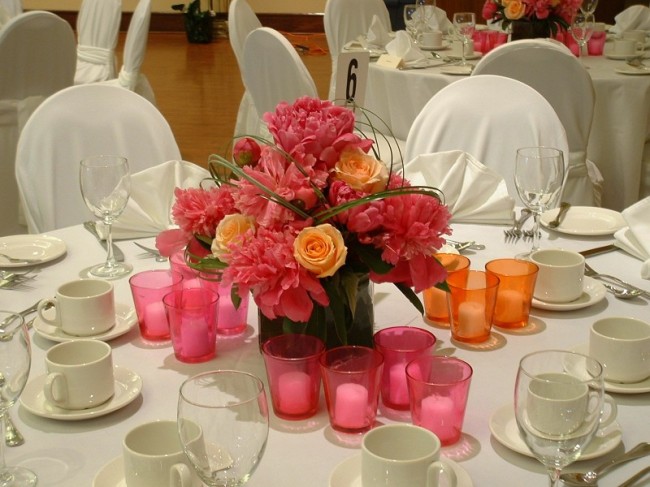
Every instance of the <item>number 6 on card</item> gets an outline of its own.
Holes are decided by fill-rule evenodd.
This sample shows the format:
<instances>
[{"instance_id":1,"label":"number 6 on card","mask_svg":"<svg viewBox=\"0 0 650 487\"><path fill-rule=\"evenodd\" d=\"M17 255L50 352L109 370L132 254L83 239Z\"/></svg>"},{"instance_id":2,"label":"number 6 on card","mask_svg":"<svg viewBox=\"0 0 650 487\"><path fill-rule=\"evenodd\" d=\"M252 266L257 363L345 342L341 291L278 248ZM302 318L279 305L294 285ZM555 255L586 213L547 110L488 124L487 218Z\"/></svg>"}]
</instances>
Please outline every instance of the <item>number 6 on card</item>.
<instances>
[{"instance_id":1,"label":"number 6 on card","mask_svg":"<svg viewBox=\"0 0 650 487\"><path fill-rule=\"evenodd\" d=\"M368 51L357 51L340 53L337 62L337 73L335 93L335 103L342 105L354 102L356 105L363 106L364 102L370 55Z\"/></svg>"}]
</instances>

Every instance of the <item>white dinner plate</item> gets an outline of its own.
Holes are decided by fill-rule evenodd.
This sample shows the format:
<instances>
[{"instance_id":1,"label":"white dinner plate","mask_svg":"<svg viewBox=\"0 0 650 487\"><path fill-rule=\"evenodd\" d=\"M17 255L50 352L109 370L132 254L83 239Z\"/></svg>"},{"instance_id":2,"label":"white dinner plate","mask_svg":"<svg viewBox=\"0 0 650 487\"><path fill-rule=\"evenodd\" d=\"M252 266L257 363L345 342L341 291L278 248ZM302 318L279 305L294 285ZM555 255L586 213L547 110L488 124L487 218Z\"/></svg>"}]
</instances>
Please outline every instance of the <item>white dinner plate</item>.
<instances>
[{"instance_id":1,"label":"white dinner plate","mask_svg":"<svg viewBox=\"0 0 650 487\"><path fill-rule=\"evenodd\" d=\"M612 235L627 224L620 212L605 208L584 206L572 206L568 211L558 227L551 230L566 234L586 236L595 236ZM540 220L541 224L547 228L550 222L554 220L559 211L559 207L542 213Z\"/></svg>"},{"instance_id":2,"label":"white dinner plate","mask_svg":"<svg viewBox=\"0 0 650 487\"><path fill-rule=\"evenodd\" d=\"M330 476L329 483L329 487L361 487L361 455L358 454L345 460L335 467ZM458 487L472 487L473 485L471 478L467 472L457 463L446 458L441 458L441 460L450 466L456 475ZM98 486L95 487L104 487L104 485Z\"/></svg>"},{"instance_id":3,"label":"white dinner plate","mask_svg":"<svg viewBox=\"0 0 650 487\"><path fill-rule=\"evenodd\" d=\"M650 75L650 67L644 68L637 68L630 66L628 67L624 67L615 69L615 72L620 74L637 76L641 75Z\"/></svg>"},{"instance_id":4,"label":"white dinner plate","mask_svg":"<svg viewBox=\"0 0 650 487\"><path fill-rule=\"evenodd\" d=\"M80 337L66 333L59 327L51 325L45 322L37 315L34 320L33 325L36 334L46 339L57 342L63 342L81 339L96 339L104 341L109 341L127 333L138 323L137 315L134 308L128 304L120 303L115 303L116 318L114 326L105 332L96 335ZM53 319L55 315L55 309L51 308L43 311L44 315L49 319Z\"/></svg>"},{"instance_id":5,"label":"white dinner plate","mask_svg":"<svg viewBox=\"0 0 650 487\"><path fill-rule=\"evenodd\" d=\"M463 76L470 75L472 71L472 66L446 66L441 69L441 72L445 74Z\"/></svg>"},{"instance_id":6,"label":"white dinner plate","mask_svg":"<svg viewBox=\"0 0 650 487\"><path fill-rule=\"evenodd\" d=\"M622 383L610 382L606 380L604 382L604 388L607 392L623 394L641 394L650 392L650 377L642 381L634 383ZM571 348L571 351L583 354L588 355L589 349L588 344L584 344Z\"/></svg>"},{"instance_id":7,"label":"white dinner plate","mask_svg":"<svg viewBox=\"0 0 650 487\"><path fill-rule=\"evenodd\" d=\"M475 51L471 54L469 54L465 56L466 61L467 60L476 60L481 58L482 54L477 51ZM456 59L460 60L461 58L461 53L459 52L454 52L450 54L447 55L451 59Z\"/></svg>"},{"instance_id":8,"label":"white dinner plate","mask_svg":"<svg viewBox=\"0 0 650 487\"><path fill-rule=\"evenodd\" d=\"M114 385L115 389L113 397L106 402L96 407L80 410L71 410L63 409L49 403L45 397L43 390L47 375L42 375L30 381L26 386L20 398L21 405L32 414L50 419L69 421L78 421L103 416L122 408L129 404L140 394L142 386L141 376L126 368L114 365Z\"/></svg>"},{"instance_id":9,"label":"white dinner plate","mask_svg":"<svg viewBox=\"0 0 650 487\"><path fill-rule=\"evenodd\" d=\"M490 430L495 439L504 446L515 452L531 457L534 457L532 453L521 437L516 421L513 404L506 404L498 409L490 418L489 425ZM622 435L622 431L618 422L615 421L604 430L598 432L586 448L579 460L588 460L602 456L610 452L616 448L621 441Z\"/></svg>"},{"instance_id":10,"label":"white dinner plate","mask_svg":"<svg viewBox=\"0 0 650 487\"><path fill-rule=\"evenodd\" d=\"M119 456L103 466L93 479L92 487L126 487L126 483L124 475L123 457Z\"/></svg>"},{"instance_id":11,"label":"white dinner plate","mask_svg":"<svg viewBox=\"0 0 650 487\"><path fill-rule=\"evenodd\" d=\"M583 292L579 298L570 302L564 303L552 303L540 300L533 297L532 302L532 306L539 309L557 311L567 311L585 308L593 305L603 300L606 294L606 289L602 283L595 279L585 276L583 279Z\"/></svg>"},{"instance_id":12,"label":"white dinner plate","mask_svg":"<svg viewBox=\"0 0 650 487\"><path fill-rule=\"evenodd\" d=\"M66 254L66 244L61 239L44 234L40 235L20 235L0 237L0 253L4 253L13 258L38 259L38 262L32 263L10 263L4 257L0 257L0 267L10 268L26 267L48 262Z\"/></svg>"}]
</instances>

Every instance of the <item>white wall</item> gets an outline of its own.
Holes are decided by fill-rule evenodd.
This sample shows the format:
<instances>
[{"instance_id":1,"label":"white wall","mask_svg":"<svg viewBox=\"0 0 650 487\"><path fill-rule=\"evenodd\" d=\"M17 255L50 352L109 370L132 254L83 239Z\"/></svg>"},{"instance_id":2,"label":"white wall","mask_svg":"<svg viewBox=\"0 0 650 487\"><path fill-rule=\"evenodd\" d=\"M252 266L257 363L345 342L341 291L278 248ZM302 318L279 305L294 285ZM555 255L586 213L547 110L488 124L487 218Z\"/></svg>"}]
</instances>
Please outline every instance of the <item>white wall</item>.
<instances>
[{"instance_id":1,"label":"white wall","mask_svg":"<svg viewBox=\"0 0 650 487\"><path fill-rule=\"evenodd\" d=\"M326 0L248 0L253 9L259 13L323 13ZM73 11L78 10L82 0L23 0L24 9L32 10L36 9L43 10L50 10ZM175 12L171 8L171 4L183 3L183 0L152 0L152 11L162 13L171 13ZM227 12L227 0L213 0L213 5L216 11ZM123 10L132 12L138 0L122 0ZM207 8L208 0L202 0L203 5ZM185 0L186 3L190 0Z\"/></svg>"}]
</instances>

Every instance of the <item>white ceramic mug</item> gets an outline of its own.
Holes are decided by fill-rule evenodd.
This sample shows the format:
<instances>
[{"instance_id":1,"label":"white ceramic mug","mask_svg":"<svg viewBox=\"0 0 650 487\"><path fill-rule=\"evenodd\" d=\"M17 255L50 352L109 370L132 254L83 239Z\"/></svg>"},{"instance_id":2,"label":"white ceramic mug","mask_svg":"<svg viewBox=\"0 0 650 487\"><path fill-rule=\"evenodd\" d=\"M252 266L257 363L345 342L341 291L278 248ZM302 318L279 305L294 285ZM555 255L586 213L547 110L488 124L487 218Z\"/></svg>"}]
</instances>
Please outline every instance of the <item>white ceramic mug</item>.
<instances>
[{"instance_id":1,"label":"white ceramic mug","mask_svg":"<svg viewBox=\"0 0 650 487\"><path fill-rule=\"evenodd\" d=\"M632 40L635 44L635 49L643 49L646 39L646 32L642 30L630 30L622 33L622 38L625 40Z\"/></svg>"},{"instance_id":2,"label":"white ceramic mug","mask_svg":"<svg viewBox=\"0 0 650 487\"><path fill-rule=\"evenodd\" d=\"M567 303L578 299L583 291L584 267L585 261L582 255L573 251L561 249L540 249L530 254L530 260L536 264L539 268L533 295L536 299L551 303Z\"/></svg>"},{"instance_id":3,"label":"white ceramic mug","mask_svg":"<svg viewBox=\"0 0 650 487\"><path fill-rule=\"evenodd\" d=\"M614 47L613 52L615 55L626 56L631 56L635 55L636 51L636 41L629 39L616 39L614 42Z\"/></svg>"},{"instance_id":4,"label":"white ceramic mug","mask_svg":"<svg viewBox=\"0 0 650 487\"><path fill-rule=\"evenodd\" d=\"M442 32L438 30L428 31L423 32L418 35L417 41L422 47L427 48L440 48L442 45L443 35L442 37Z\"/></svg>"},{"instance_id":5,"label":"white ceramic mug","mask_svg":"<svg viewBox=\"0 0 650 487\"><path fill-rule=\"evenodd\" d=\"M571 434L581 427L589 413L590 390L587 384L579 379L568 374L554 373L545 373L537 376L529 384L530 394L527 395L527 406L528 420L531 426L540 432L552 435ZM609 412L601 421L600 427L604 428L615 420L617 413L616 405L610 396L606 395L604 401L610 405Z\"/></svg>"},{"instance_id":6,"label":"white ceramic mug","mask_svg":"<svg viewBox=\"0 0 650 487\"><path fill-rule=\"evenodd\" d=\"M48 402L63 409L80 410L97 406L109 400L113 395L115 390L111 346L99 340L83 339L60 343L50 348L46 355L46 366L48 373L44 386L44 394Z\"/></svg>"},{"instance_id":7,"label":"white ceramic mug","mask_svg":"<svg viewBox=\"0 0 650 487\"><path fill-rule=\"evenodd\" d=\"M630 317L610 317L598 320L591 325L589 340L589 355L601 362L604 367L604 375L605 379L612 382L627 383L639 382L650 377L650 324L646 322Z\"/></svg>"},{"instance_id":8,"label":"white ceramic mug","mask_svg":"<svg viewBox=\"0 0 650 487\"><path fill-rule=\"evenodd\" d=\"M43 299L38 305L37 311L40 319L51 325L59 327L67 334L77 336L93 336L107 331L114 326L115 320L114 290L113 284L108 281L97 279L81 279L62 284L57 290L54 298ZM50 305L54 306L54 311L45 311Z\"/></svg>"},{"instance_id":9,"label":"white ceramic mug","mask_svg":"<svg viewBox=\"0 0 650 487\"><path fill-rule=\"evenodd\" d=\"M446 485L453 487L457 485L456 475L450 464L440 460L440 442L437 436L425 428L404 423L380 426L369 431L362 440L361 467L362 487L403 487L407 486L430 487L438 487L441 475L445 476L447 481Z\"/></svg>"},{"instance_id":10,"label":"white ceramic mug","mask_svg":"<svg viewBox=\"0 0 650 487\"><path fill-rule=\"evenodd\" d=\"M128 432L123 441L123 458L126 487L198 487L202 484L190 464L189 460L184 452L179 438L176 421L166 420L160 420L139 425ZM199 426L195 424L196 430L196 441L203 441L202 434Z\"/></svg>"}]
</instances>

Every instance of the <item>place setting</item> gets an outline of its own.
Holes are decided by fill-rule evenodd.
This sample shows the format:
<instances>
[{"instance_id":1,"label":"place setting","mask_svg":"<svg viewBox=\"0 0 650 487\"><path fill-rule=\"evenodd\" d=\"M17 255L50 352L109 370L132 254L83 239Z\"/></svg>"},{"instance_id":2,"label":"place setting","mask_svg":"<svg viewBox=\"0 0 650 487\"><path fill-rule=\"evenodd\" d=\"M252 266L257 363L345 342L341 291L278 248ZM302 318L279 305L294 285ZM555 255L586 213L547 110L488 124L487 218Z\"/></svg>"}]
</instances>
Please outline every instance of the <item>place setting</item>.
<instances>
[{"instance_id":1,"label":"place setting","mask_svg":"<svg viewBox=\"0 0 650 487\"><path fill-rule=\"evenodd\" d=\"M558 222L554 224L560 212L560 208L551 209L544 212L540 215L540 223L546 228L556 232L569 235L590 236L601 236L612 235L617 231L626 226L626 222L621 213L607 208L580 206L570 206Z\"/></svg>"},{"instance_id":2,"label":"place setting","mask_svg":"<svg viewBox=\"0 0 650 487\"><path fill-rule=\"evenodd\" d=\"M0 268L21 268L34 266L52 261L66 254L67 248L64 241L56 237L45 234L38 235L17 235L0 237Z\"/></svg>"}]
</instances>

